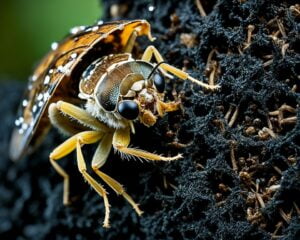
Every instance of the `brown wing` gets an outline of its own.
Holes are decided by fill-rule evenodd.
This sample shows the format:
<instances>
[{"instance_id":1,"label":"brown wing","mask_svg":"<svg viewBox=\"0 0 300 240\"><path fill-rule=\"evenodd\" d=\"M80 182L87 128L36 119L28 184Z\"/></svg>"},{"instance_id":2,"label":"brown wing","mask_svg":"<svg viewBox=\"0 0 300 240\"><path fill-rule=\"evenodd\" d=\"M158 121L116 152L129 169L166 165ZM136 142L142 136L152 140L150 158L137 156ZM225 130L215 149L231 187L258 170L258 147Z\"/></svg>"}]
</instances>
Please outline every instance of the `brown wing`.
<instances>
[{"instance_id":1,"label":"brown wing","mask_svg":"<svg viewBox=\"0 0 300 240\"><path fill-rule=\"evenodd\" d=\"M104 55L122 51L127 42L129 37L134 30L140 35L147 35L152 40L149 23L144 20L133 20L131 21L117 21L89 27L80 27L71 29L73 34L69 36L59 44L52 44L52 51L48 53L38 66L30 80L19 109L18 116L15 122L16 127L13 131L10 147L10 157L14 160L19 159L24 153L32 151L46 133L50 126L47 111L49 104L60 99L68 100L77 96L80 70L86 67L94 60Z\"/></svg>"}]
</instances>

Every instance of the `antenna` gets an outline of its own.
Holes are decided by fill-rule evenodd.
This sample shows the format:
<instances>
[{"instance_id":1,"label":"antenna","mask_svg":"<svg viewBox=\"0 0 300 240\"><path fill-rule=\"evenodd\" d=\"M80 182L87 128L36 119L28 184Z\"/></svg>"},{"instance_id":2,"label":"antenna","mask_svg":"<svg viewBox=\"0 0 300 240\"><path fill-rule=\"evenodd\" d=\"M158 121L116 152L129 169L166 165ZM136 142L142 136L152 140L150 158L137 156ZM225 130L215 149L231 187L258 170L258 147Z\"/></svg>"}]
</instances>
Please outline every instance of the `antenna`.
<instances>
[{"instance_id":1,"label":"antenna","mask_svg":"<svg viewBox=\"0 0 300 240\"><path fill-rule=\"evenodd\" d=\"M154 65L154 67L149 75L146 80L148 81L154 73L159 66L164 63L167 63L164 61L159 62L155 67Z\"/></svg>"}]
</instances>

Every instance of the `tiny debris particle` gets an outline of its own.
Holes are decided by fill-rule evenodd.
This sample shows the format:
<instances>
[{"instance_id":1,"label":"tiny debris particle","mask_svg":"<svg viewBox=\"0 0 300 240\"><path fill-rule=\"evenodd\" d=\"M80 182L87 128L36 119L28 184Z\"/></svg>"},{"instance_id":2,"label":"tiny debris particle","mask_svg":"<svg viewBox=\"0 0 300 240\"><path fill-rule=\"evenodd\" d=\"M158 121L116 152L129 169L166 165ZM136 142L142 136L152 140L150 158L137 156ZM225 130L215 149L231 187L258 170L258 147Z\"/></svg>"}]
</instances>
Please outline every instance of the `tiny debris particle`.
<instances>
[{"instance_id":1,"label":"tiny debris particle","mask_svg":"<svg viewBox=\"0 0 300 240\"><path fill-rule=\"evenodd\" d=\"M119 3L121 4L112 4L110 8L110 15L114 18L120 17L121 16L125 14L125 13L128 9L128 5L124 3Z\"/></svg>"},{"instance_id":2,"label":"tiny debris particle","mask_svg":"<svg viewBox=\"0 0 300 240\"><path fill-rule=\"evenodd\" d=\"M148 11L153 12L155 9L156 8L152 5L151 5L148 7Z\"/></svg>"},{"instance_id":3,"label":"tiny debris particle","mask_svg":"<svg viewBox=\"0 0 300 240\"><path fill-rule=\"evenodd\" d=\"M182 33L180 36L180 43L184 45L189 48L194 47L197 43L196 35L191 33Z\"/></svg>"},{"instance_id":4,"label":"tiny debris particle","mask_svg":"<svg viewBox=\"0 0 300 240\"><path fill-rule=\"evenodd\" d=\"M253 135L257 132L256 131L255 127L251 126L250 125L247 129L246 127L245 133L248 135Z\"/></svg>"}]
</instances>

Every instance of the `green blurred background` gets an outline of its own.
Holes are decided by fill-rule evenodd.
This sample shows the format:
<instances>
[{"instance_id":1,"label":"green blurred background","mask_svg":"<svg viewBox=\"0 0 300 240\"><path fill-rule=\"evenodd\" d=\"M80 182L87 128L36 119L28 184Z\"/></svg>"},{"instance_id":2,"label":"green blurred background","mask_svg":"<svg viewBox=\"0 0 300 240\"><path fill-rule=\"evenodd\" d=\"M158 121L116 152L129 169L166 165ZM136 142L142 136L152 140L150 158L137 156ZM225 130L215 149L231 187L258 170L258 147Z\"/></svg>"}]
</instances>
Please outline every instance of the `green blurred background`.
<instances>
[{"instance_id":1,"label":"green blurred background","mask_svg":"<svg viewBox=\"0 0 300 240\"><path fill-rule=\"evenodd\" d=\"M26 81L38 62L50 49L51 43L62 39L69 31L73 26L87 25L91 25L101 18L102 14L102 8L99 0L21 0L0 0L0 51L1 55L0 62L0 79L16 79Z\"/></svg>"}]
</instances>

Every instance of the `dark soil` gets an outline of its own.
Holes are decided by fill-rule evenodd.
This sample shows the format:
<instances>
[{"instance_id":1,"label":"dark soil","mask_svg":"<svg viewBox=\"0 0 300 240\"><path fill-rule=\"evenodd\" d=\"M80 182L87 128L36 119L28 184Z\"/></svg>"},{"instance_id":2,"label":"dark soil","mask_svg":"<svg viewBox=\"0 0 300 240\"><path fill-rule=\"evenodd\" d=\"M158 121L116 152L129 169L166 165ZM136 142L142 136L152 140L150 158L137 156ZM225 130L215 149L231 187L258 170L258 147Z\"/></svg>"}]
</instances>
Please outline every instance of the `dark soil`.
<instances>
[{"instance_id":1,"label":"dark soil","mask_svg":"<svg viewBox=\"0 0 300 240\"><path fill-rule=\"evenodd\" d=\"M154 163L122 160L112 152L103 170L121 182L145 212L140 218L125 200L110 191L111 215L111 229L102 229L104 213L103 201L84 181L76 169L74 153L60 162L71 174L71 193L73 205L65 208L62 203L62 179L52 168L48 160L49 152L65 139L53 129L36 152L15 164L8 159L8 143L16 109L21 97L23 85L12 82L1 84L0 93L1 130L0 141L0 239L145 239L149 240L196 239L300 239L300 173L299 156L300 152L299 95L300 58L299 47L300 8L296 1L254 0L237 0L201 1L207 16L201 16L194 0L186 1L138 1L105 1L105 20L143 18L148 20L157 39L154 44L170 64L187 70L192 76L206 82L210 79L222 86L216 93L203 92L200 87L176 79L167 85L167 98L172 100L174 91L181 96L184 110L166 115L152 129L137 125L137 133L132 140L132 145L147 150L169 155L180 153L184 154L184 159L168 163ZM144 49L150 43L142 37L139 41L139 49ZM91 158L94 148L86 147L84 153L87 159Z\"/></svg>"}]
</instances>

